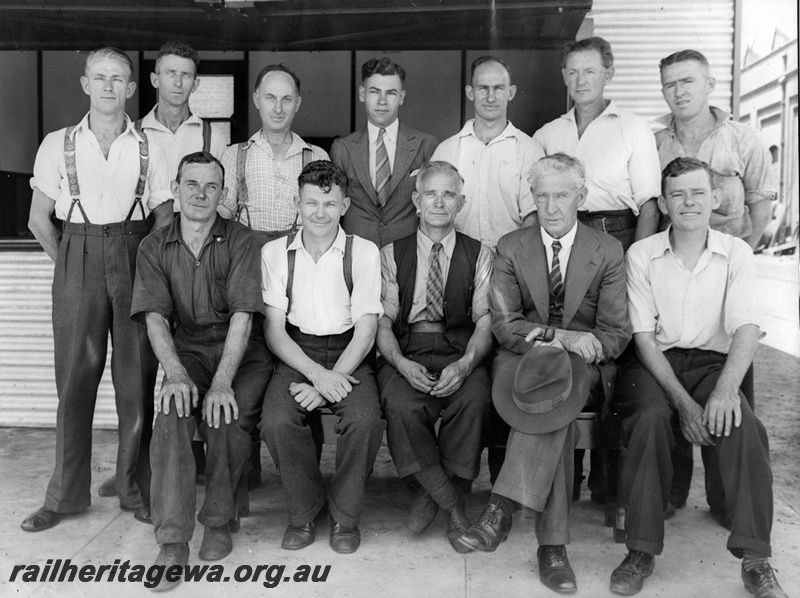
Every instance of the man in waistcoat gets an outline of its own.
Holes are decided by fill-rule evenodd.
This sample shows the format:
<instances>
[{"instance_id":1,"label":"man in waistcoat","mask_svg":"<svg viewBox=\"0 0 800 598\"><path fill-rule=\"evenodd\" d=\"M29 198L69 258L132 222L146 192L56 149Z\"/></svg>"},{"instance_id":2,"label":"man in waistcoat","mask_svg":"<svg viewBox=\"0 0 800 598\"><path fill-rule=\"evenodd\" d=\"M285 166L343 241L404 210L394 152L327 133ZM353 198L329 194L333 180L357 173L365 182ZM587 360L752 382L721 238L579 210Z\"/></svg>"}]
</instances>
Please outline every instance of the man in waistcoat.
<instances>
[{"instance_id":1,"label":"man in waistcoat","mask_svg":"<svg viewBox=\"0 0 800 598\"><path fill-rule=\"evenodd\" d=\"M413 474L423 487L409 510L407 528L419 535L433 522L440 508L446 515L446 535L455 550L462 553L470 551L456 539L469 527L464 510L464 494L478 475L484 428L490 412L491 390L485 359L493 347L487 294L494 255L488 247L454 229L456 215L464 205L463 179L449 162L427 162L418 172L412 200L421 217L418 232L385 246L381 251L383 317L379 320L377 345L381 355L377 373L387 430L389 449L400 477ZM442 421L437 438L434 426L440 416Z\"/></svg>"}]
</instances>

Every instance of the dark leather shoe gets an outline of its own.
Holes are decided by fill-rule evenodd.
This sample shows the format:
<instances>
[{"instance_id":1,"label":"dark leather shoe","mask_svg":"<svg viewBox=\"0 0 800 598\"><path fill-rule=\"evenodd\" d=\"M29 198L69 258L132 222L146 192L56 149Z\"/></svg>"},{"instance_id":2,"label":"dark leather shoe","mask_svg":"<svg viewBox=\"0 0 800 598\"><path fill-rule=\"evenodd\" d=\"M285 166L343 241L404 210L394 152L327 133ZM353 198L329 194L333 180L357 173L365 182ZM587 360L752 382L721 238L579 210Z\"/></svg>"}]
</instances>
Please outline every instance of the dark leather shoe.
<instances>
[{"instance_id":1,"label":"dark leather shoe","mask_svg":"<svg viewBox=\"0 0 800 598\"><path fill-rule=\"evenodd\" d=\"M439 508L437 504L426 490L422 490L416 497L409 510L407 521L407 527L413 534L420 535L426 530L435 519Z\"/></svg>"},{"instance_id":2,"label":"dark leather shoe","mask_svg":"<svg viewBox=\"0 0 800 598\"><path fill-rule=\"evenodd\" d=\"M642 588L644 583L644 579L650 576L654 569L655 557L647 553L635 550L631 550L626 556L620 565L612 572L610 586L610 590L615 593L628 596L637 594Z\"/></svg>"},{"instance_id":3,"label":"dark leather shoe","mask_svg":"<svg viewBox=\"0 0 800 598\"><path fill-rule=\"evenodd\" d=\"M566 547L563 545L542 545L537 550L537 557L540 581L548 588L559 593L574 593L577 589L576 578L567 558Z\"/></svg>"},{"instance_id":4,"label":"dark leather shoe","mask_svg":"<svg viewBox=\"0 0 800 598\"><path fill-rule=\"evenodd\" d=\"M446 529L445 533L453 549L460 554L466 554L473 551L473 549L459 540L467 532L470 527L470 523L466 517L465 508L465 502L463 496L452 511L446 512Z\"/></svg>"},{"instance_id":5,"label":"dark leather shoe","mask_svg":"<svg viewBox=\"0 0 800 598\"><path fill-rule=\"evenodd\" d=\"M684 508L686 505L685 501L677 503L678 504L674 503L670 500L668 503L666 508L664 512L664 521L673 518L676 514L676 510Z\"/></svg>"},{"instance_id":6,"label":"dark leather shoe","mask_svg":"<svg viewBox=\"0 0 800 598\"><path fill-rule=\"evenodd\" d=\"M492 552L496 550L500 543L504 542L507 538L512 525L512 517L505 515L499 503L489 502L477 522L473 525L459 538L459 542L469 548L485 552Z\"/></svg>"},{"instance_id":7,"label":"dark leather shoe","mask_svg":"<svg viewBox=\"0 0 800 598\"><path fill-rule=\"evenodd\" d=\"M723 507L717 507L715 508L711 508L711 514L722 527L729 531L731 530L732 526L732 518L730 513L727 508Z\"/></svg>"},{"instance_id":8,"label":"dark leather shoe","mask_svg":"<svg viewBox=\"0 0 800 598\"><path fill-rule=\"evenodd\" d=\"M33 532L42 531L50 528L56 525L60 522L61 516L57 513L45 507L42 507L23 520L21 527L24 531Z\"/></svg>"},{"instance_id":9,"label":"dark leather shoe","mask_svg":"<svg viewBox=\"0 0 800 598\"><path fill-rule=\"evenodd\" d=\"M746 571L743 566L741 574L745 589L757 598L787 598L787 594L782 589L775 576L774 571L768 563L766 563L751 571Z\"/></svg>"},{"instance_id":10,"label":"dark leather shoe","mask_svg":"<svg viewBox=\"0 0 800 598\"><path fill-rule=\"evenodd\" d=\"M169 543L161 546L159 554L154 564L157 566L163 566L165 572L170 567L176 565L184 567L188 564L189 550L188 544L184 543ZM165 574L161 578L157 586L150 588L156 592L163 592L171 590L181 583L182 576L176 581L168 581Z\"/></svg>"},{"instance_id":11,"label":"dark leather shoe","mask_svg":"<svg viewBox=\"0 0 800 598\"><path fill-rule=\"evenodd\" d=\"M205 526L204 535L199 554L200 559L206 561L213 561L220 560L232 552L232 541L229 524L218 527Z\"/></svg>"},{"instance_id":12,"label":"dark leather shoe","mask_svg":"<svg viewBox=\"0 0 800 598\"><path fill-rule=\"evenodd\" d=\"M113 497L118 496L116 485L117 478L115 474L100 484L97 492L100 497Z\"/></svg>"},{"instance_id":13,"label":"dark leather shoe","mask_svg":"<svg viewBox=\"0 0 800 598\"><path fill-rule=\"evenodd\" d=\"M151 525L153 524L149 505L144 505L139 507L133 508L120 504L120 510L127 512L132 512L135 519L143 523Z\"/></svg>"},{"instance_id":14,"label":"dark leather shoe","mask_svg":"<svg viewBox=\"0 0 800 598\"><path fill-rule=\"evenodd\" d=\"M358 527L352 528L345 527L331 519L330 537L329 544L334 551L340 554L347 554L354 553L360 546L361 535Z\"/></svg>"},{"instance_id":15,"label":"dark leather shoe","mask_svg":"<svg viewBox=\"0 0 800 598\"><path fill-rule=\"evenodd\" d=\"M314 519L300 526L288 525L284 534L281 547L286 550L299 550L313 544L315 540L315 527L316 523Z\"/></svg>"}]
</instances>

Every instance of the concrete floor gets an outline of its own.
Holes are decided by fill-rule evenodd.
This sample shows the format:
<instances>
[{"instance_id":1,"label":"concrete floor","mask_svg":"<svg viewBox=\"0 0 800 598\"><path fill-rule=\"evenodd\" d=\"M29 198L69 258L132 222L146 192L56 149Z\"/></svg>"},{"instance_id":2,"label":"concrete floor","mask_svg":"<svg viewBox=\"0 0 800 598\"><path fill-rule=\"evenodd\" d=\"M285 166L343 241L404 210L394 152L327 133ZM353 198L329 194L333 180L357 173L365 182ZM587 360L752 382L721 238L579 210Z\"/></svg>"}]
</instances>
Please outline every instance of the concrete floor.
<instances>
[{"instance_id":1,"label":"concrete floor","mask_svg":"<svg viewBox=\"0 0 800 598\"><path fill-rule=\"evenodd\" d=\"M525 511L517 512L510 538L493 554L457 555L443 537L444 523L441 516L422 537L413 537L405 530L405 511L413 496L396 477L387 449L383 446L369 483L361 529L363 538L360 550L354 555L335 555L327 545L328 523L320 524L317 543L297 553L278 548L286 522L282 492L267 451L263 449L264 485L251 494L252 517L243 520L242 529L234 538L234 552L222 561L231 582L182 583L171 596L260 596L266 591L261 582L235 583L233 570L240 565L283 565L288 576L300 565L331 565L326 583L282 582L268 593L277 596L427 596L439 598L485 596L556 596L538 583L532 520ZM7 581L15 564L45 564L48 559L71 559L77 566L111 564L116 559L149 566L158 552L151 527L135 521L130 513L120 512L116 500L94 497L92 507L83 514L65 519L54 529L34 534L24 532L18 527L23 517L40 506L46 482L51 472L54 437L52 430L2 429L0 435L2 473L0 530L0 596L130 597L149 594L140 583L27 583ZM667 524L667 546L641 597L748 596L739 579L739 563L725 550L726 532L709 516L700 484L701 476L697 474L688 506ZM624 546L613 543L610 529L603 527L602 509L589 501L585 498L575 505L571 526L573 539L568 553L579 583L578 597L612 596L608 589L609 574L625 555ZM779 580L790 595L800 595L800 515L776 491L772 563L779 572ZM115 433L101 430L94 437L93 489L110 473L115 447ZM478 517L490 491L486 464L467 505L471 521ZM197 557L203 530L198 530L191 544L190 564L201 564ZM326 447L322 466L330 473L333 461L332 447Z\"/></svg>"}]
</instances>

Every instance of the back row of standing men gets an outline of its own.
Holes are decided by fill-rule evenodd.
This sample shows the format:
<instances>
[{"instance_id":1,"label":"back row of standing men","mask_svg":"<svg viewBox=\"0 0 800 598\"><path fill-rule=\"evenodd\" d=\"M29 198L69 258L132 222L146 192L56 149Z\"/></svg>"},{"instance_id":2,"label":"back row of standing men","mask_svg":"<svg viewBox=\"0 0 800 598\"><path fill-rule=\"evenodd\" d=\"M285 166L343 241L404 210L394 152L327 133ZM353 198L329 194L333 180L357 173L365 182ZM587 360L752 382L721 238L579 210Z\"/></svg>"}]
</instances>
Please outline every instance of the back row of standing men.
<instances>
[{"instance_id":1,"label":"back row of standing men","mask_svg":"<svg viewBox=\"0 0 800 598\"><path fill-rule=\"evenodd\" d=\"M90 55L81 82L91 101L90 113L75 127L49 135L42 144L34 170L31 229L56 263L53 315L59 400L56 465L44 507L24 522L23 527L34 532L57 524L61 513L76 513L89 506L92 401L103 369L107 334L111 329L114 346L112 365L120 424L120 442L115 487L122 509L133 510L136 519L149 520L149 426L153 413L152 393L157 365L143 328L130 321L134 261L139 242L150 231L144 216L152 210L158 228L169 223L174 211L187 211L180 203L180 179L167 188L183 157L203 147L220 158L228 194L220 199L219 213L263 232L258 244L284 234L297 223L298 175L309 162L329 159L327 154L290 131L301 102L299 78L284 65L270 65L261 71L252 96L263 126L249 141L225 149L218 135L188 110L188 97L196 87L197 54L183 44L169 43L160 50L151 82L159 91L159 104L135 127L124 113L125 100L135 92L130 61L119 51L106 48ZM598 37L565 45L561 70L575 108L529 137L507 121L507 106L516 93L508 67L497 58L483 57L474 62L466 94L476 114L458 133L438 146L434 137L401 124L397 115L405 97L403 68L384 57L364 63L359 96L367 111L368 126L333 143L331 159L347 175L346 192L350 205L341 218L344 231L397 250L396 241L417 233L419 208L410 198L421 189L413 174L430 160L449 162L463 178L464 203L455 216L455 229L493 249L505 233L540 222L527 174L543 155L572 155L584 163L587 193L578 217L582 223L615 236L625 248L658 231L661 168L679 156L694 156L712 166L723 193L711 227L741 237L754 247L767 223L774 191L770 185L768 152L755 134L707 103L715 84L704 56L691 50L673 54L660 63L664 96L672 112L655 138L646 122L604 98L604 89L615 73L610 46ZM329 506L339 529L331 544L347 552L358 548L356 495ZM313 537L313 518L323 506L314 502L291 519L283 544L299 547ZM430 473L424 486L455 500L439 473ZM285 326L280 327L301 348L315 343L306 332ZM466 529L449 508L453 546ZM349 393L353 385L335 376L321 386ZM208 533L208 556L227 542ZM61 241L49 218L53 212L65 222ZM206 368L207 390L213 392L216 366ZM295 394L307 393L310 403L318 399L307 388L297 387ZM430 393L448 380L425 386ZM277 463L281 449L269 446ZM363 357L348 356L356 368ZM211 516L206 529L220 527ZM168 533L158 543L173 544ZM162 314L168 333L170 313ZM375 448L371 441L362 448L369 453ZM467 481L477 473L465 468ZM309 302L310 292L296 295ZM410 383L414 372L402 373ZM339 480L342 490L352 483ZM318 316L309 305L311 320Z\"/></svg>"}]
</instances>

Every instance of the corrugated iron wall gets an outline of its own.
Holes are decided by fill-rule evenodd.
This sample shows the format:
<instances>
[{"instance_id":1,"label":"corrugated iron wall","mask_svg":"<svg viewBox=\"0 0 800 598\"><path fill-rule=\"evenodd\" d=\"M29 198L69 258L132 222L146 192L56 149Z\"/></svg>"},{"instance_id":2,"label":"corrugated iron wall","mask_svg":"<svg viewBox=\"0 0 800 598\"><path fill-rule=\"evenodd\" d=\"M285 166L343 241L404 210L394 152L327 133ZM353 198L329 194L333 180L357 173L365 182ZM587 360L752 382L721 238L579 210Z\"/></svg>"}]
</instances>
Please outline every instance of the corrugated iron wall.
<instances>
[{"instance_id":1,"label":"corrugated iron wall","mask_svg":"<svg viewBox=\"0 0 800 598\"><path fill-rule=\"evenodd\" d=\"M704 2L695 2L684 0L595 0L589 16L593 21L593 34L604 38L611 44L615 59L615 76L605 92L606 97L616 100L621 106L651 121L669 112L660 90L659 61L674 52L685 49L694 49L703 53L710 62L712 75L716 80L716 88L711 100L712 104L730 112L732 108L732 92L734 53L734 0L712 0Z\"/></svg>"},{"instance_id":2,"label":"corrugated iron wall","mask_svg":"<svg viewBox=\"0 0 800 598\"><path fill-rule=\"evenodd\" d=\"M53 263L44 252L16 252L0 252L0 357L0 426L55 427L58 400L56 390L54 374L53 339L51 316L51 288L54 267ZM104 376L99 388L94 420L95 428L116 428L117 422L113 389L110 379L110 359L108 359Z\"/></svg>"}]
</instances>

